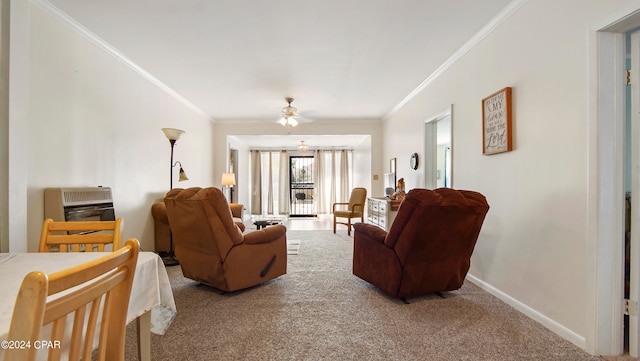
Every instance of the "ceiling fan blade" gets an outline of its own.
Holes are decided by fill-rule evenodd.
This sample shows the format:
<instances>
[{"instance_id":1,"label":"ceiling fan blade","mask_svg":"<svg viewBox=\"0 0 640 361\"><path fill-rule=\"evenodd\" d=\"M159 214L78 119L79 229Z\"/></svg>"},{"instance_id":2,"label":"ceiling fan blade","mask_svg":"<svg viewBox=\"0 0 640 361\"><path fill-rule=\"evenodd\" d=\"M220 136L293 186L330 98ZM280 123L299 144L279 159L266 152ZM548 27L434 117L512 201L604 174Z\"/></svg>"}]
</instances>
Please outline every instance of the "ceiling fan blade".
<instances>
[{"instance_id":1,"label":"ceiling fan blade","mask_svg":"<svg viewBox=\"0 0 640 361\"><path fill-rule=\"evenodd\" d=\"M300 115L295 117L298 122L303 123L310 123L314 121L315 120L306 116L305 116Z\"/></svg>"}]
</instances>

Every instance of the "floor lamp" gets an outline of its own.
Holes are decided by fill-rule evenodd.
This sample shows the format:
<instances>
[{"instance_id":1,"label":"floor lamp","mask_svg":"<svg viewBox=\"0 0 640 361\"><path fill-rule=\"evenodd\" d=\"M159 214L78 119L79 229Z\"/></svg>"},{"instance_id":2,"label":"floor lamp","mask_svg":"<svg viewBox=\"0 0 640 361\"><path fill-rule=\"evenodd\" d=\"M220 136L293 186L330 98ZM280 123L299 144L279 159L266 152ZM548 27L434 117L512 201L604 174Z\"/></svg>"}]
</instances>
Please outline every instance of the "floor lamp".
<instances>
[{"instance_id":1,"label":"floor lamp","mask_svg":"<svg viewBox=\"0 0 640 361\"><path fill-rule=\"evenodd\" d=\"M229 190L229 197L228 202L231 203L233 202L233 186L236 184L235 175L234 173L223 173L221 181L221 183L223 187L227 187Z\"/></svg>"},{"instance_id":2,"label":"floor lamp","mask_svg":"<svg viewBox=\"0 0 640 361\"><path fill-rule=\"evenodd\" d=\"M174 163L173 155L174 157L174 147L176 142L185 131L181 130L172 128L162 128L162 130L169 141L171 146L170 165L170 190L173 189L173 168L177 165L179 165L179 181L189 180L185 173L179 160ZM170 249L167 256L163 257L163 261L166 266L172 266L180 264L175 256L173 242L173 237L171 232L170 235Z\"/></svg>"}]
</instances>

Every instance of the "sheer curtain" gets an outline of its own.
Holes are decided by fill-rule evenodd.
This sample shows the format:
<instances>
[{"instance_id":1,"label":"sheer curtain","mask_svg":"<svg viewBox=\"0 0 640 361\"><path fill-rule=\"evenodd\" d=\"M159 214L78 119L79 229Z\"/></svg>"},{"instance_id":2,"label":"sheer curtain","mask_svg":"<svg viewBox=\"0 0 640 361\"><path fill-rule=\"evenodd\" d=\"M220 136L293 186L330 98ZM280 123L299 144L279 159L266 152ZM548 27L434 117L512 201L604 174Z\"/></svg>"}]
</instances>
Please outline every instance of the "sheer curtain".
<instances>
[{"instance_id":1,"label":"sheer curtain","mask_svg":"<svg viewBox=\"0 0 640 361\"><path fill-rule=\"evenodd\" d=\"M274 209L273 202L274 204L273 193L273 169L272 152L268 152L268 169L267 192L267 214L271 215L274 213Z\"/></svg>"},{"instance_id":2,"label":"sheer curtain","mask_svg":"<svg viewBox=\"0 0 640 361\"><path fill-rule=\"evenodd\" d=\"M330 162L330 188L329 201L331 205L335 203L336 203L336 167L335 150L331 150L330 157L331 155Z\"/></svg>"},{"instance_id":3,"label":"sheer curtain","mask_svg":"<svg viewBox=\"0 0 640 361\"><path fill-rule=\"evenodd\" d=\"M262 181L260 152L256 150L252 150L251 153L251 215L258 215L262 214Z\"/></svg>"},{"instance_id":4,"label":"sheer curtain","mask_svg":"<svg viewBox=\"0 0 640 361\"><path fill-rule=\"evenodd\" d=\"M260 214L267 215L274 215L279 208L280 182L279 172L280 166L280 158L277 154L281 151L259 151L262 172L261 181L262 194L261 199L262 204Z\"/></svg>"},{"instance_id":5,"label":"sheer curtain","mask_svg":"<svg viewBox=\"0 0 640 361\"><path fill-rule=\"evenodd\" d=\"M316 150L314 154L315 194L315 208L318 214L331 212L333 203L340 202L348 202L352 187L352 157L353 155L351 150Z\"/></svg>"},{"instance_id":6,"label":"sheer curtain","mask_svg":"<svg viewBox=\"0 0 640 361\"><path fill-rule=\"evenodd\" d=\"M290 174L289 161L289 152L285 150L280 151L279 171L278 204L278 214L290 214L289 185Z\"/></svg>"},{"instance_id":7,"label":"sheer curtain","mask_svg":"<svg viewBox=\"0 0 640 361\"><path fill-rule=\"evenodd\" d=\"M327 212L327 208L325 202L326 197L325 182L325 160L324 162L325 152L322 150L316 150L314 153L314 160L315 188L314 192L316 212L318 214L323 214Z\"/></svg>"},{"instance_id":8,"label":"sheer curtain","mask_svg":"<svg viewBox=\"0 0 640 361\"><path fill-rule=\"evenodd\" d=\"M341 150L340 159L340 198L339 202L348 202L350 195L351 191L350 186L349 172L349 168L348 155L347 150Z\"/></svg>"},{"instance_id":9,"label":"sheer curtain","mask_svg":"<svg viewBox=\"0 0 640 361\"><path fill-rule=\"evenodd\" d=\"M290 158L291 154L287 150L269 151L251 150L251 215L288 215L292 213L290 194ZM332 204L338 202L348 202L352 185L352 150L326 150L318 149L313 152L313 170L314 176L313 203L312 211L318 214L331 213Z\"/></svg>"}]
</instances>

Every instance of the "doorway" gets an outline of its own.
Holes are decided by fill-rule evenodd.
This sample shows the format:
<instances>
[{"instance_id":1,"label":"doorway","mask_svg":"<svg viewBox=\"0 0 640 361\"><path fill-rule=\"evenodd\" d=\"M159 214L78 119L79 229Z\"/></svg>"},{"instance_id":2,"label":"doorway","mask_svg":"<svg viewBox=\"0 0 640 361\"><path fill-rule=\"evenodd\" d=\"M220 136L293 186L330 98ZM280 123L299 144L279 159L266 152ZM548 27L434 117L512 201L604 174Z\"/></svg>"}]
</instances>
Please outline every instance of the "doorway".
<instances>
[{"instance_id":1,"label":"doorway","mask_svg":"<svg viewBox=\"0 0 640 361\"><path fill-rule=\"evenodd\" d=\"M425 188L430 189L445 187L452 188L452 183L453 179L452 172L452 128L453 104L444 111L427 119L425 122L424 134L425 154L424 170L425 174Z\"/></svg>"},{"instance_id":2,"label":"doorway","mask_svg":"<svg viewBox=\"0 0 640 361\"><path fill-rule=\"evenodd\" d=\"M639 29L634 29L626 34L627 53L629 57L625 62L628 68L629 75L625 91L626 96L625 113L625 203L624 258L625 268L624 281L625 319L625 329L624 334L625 348L631 356L636 357L640 356L640 322L638 314L638 302L640 295L640 218L637 211L640 207L640 157L640 116L640 74L635 70L640 68L640 33Z\"/></svg>"},{"instance_id":3,"label":"doorway","mask_svg":"<svg viewBox=\"0 0 640 361\"><path fill-rule=\"evenodd\" d=\"M640 130L631 130L632 137L627 142L624 137L628 132L625 128L626 76L620 76L626 73L626 33L640 25L640 8L636 5L616 18L608 18L602 23L591 26L589 36L589 84L589 182L587 260L587 298L592 301L587 304L586 335L586 349L589 353L599 355L619 355L623 353L625 334L624 319L625 307L629 312L629 355L638 356L638 302L628 302L626 308L622 298L625 292L624 262L625 256L625 164L625 143L631 143L632 149L640 143ZM632 235L640 222L631 218L630 260L638 260L638 236ZM634 288L638 289L638 262L630 261L629 284L630 297L634 300ZM633 181L632 202L637 191L638 181ZM638 212L631 212L632 216L638 217ZM632 150L631 154L638 155L637 150ZM635 161L631 169L637 169ZM638 103L635 99L631 104ZM639 209L631 205L632 209Z\"/></svg>"},{"instance_id":4,"label":"doorway","mask_svg":"<svg viewBox=\"0 0 640 361\"><path fill-rule=\"evenodd\" d=\"M290 168L290 217L316 217L314 199L315 180L314 169L314 156L292 156L289 158Z\"/></svg>"}]
</instances>

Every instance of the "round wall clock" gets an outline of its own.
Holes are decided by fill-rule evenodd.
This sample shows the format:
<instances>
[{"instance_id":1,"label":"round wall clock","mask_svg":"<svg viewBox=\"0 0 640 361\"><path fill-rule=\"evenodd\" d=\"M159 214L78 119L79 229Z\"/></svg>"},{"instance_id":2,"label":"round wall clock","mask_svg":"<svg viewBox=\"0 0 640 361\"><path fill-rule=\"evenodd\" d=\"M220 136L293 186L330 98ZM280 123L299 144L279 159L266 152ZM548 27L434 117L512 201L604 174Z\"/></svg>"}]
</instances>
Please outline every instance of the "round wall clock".
<instances>
[{"instance_id":1,"label":"round wall clock","mask_svg":"<svg viewBox=\"0 0 640 361\"><path fill-rule=\"evenodd\" d=\"M413 153L410 158L410 165L413 170L416 170L418 167L418 155L417 153Z\"/></svg>"}]
</instances>

